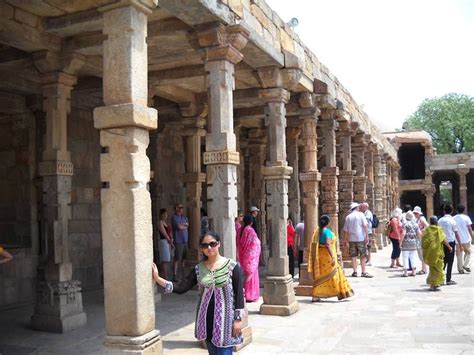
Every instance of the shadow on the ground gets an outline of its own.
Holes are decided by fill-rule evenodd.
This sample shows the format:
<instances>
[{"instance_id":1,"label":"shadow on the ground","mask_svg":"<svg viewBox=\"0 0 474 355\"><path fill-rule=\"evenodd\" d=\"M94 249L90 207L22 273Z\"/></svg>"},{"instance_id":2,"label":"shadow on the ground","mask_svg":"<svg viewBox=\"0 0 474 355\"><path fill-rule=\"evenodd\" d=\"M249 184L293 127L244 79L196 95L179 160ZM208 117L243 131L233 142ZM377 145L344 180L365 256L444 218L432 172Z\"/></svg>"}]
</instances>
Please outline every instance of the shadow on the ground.
<instances>
[{"instance_id":1,"label":"shadow on the ground","mask_svg":"<svg viewBox=\"0 0 474 355\"><path fill-rule=\"evenodd\" d=\"M163 347L170 350L175 349L191 349L200 348L205 349L205 348L200 342L195 340L193 341L181 340L177 341L171 340L163 340Z\"/></svg>"},{"instance_id":2,"label":"shadow on the ground","mask_svg":"<svg viewBox=\"0 0 474 355\"><path fill-rule=\"evenodd\" d=\"M429 288L425 287L424 286L426 285L423 285L419 287L424 287L424 288L408 289L404 290L406 291L411 292L420 292L424 293L431 292Z\"/></svg>"}]
</instances>

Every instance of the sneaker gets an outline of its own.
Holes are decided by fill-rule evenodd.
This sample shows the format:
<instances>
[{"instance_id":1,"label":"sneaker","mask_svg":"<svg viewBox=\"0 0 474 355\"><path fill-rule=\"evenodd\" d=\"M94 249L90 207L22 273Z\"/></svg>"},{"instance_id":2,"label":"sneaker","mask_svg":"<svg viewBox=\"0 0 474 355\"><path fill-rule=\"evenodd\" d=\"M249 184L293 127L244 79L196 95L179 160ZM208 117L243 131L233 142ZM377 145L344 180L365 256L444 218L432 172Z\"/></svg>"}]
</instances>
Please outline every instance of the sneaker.
<instances>
[{"instance_id":1,"label":"sneaker","mask_svg":"<svg viewBox=\"0 0 474 355\"><path fill-rule=\"evenodd\" d=\"M358 277L358 276L357 272L353 272L351 276L354 277Z\"/></svg>"},{"instance_id":2,"label":"sneaker","mask_svg":"<svg viewBox=\"0 0 474 355\"><path fill-rule=\"evenodd\" d=\"M456 285L457 283L455 281L451 280L447 282L446 281L446 285Z\"/></svg>"},{"instance_id":3,"label":"sneaker","mask_svg":"<svg viewBox=\"0 0 474 355\"><path fill-rule=\"evenodd\" d=\"M366 272L365 272L361 274L361 277L368 278L373 278L373 275L371 275Z\"/></svg>"},{"instance_id":4,"label":"sneaker","mask_svg":"<svg viewBox=\"0 0 474 355\"><path fill-rule=\"evenodd\" d=\"M469 267L464 267L463 269L467 272L469 272L470 274L471 270Z\"/></svg>"}]
</instances>

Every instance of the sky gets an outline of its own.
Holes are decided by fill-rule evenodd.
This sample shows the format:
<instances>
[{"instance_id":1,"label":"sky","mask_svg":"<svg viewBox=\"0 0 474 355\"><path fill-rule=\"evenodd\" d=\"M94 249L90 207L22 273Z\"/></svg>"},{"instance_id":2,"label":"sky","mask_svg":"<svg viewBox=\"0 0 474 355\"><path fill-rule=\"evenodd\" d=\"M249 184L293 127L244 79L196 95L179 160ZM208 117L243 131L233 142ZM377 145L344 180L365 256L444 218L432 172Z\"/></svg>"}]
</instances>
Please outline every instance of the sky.
<instances>
[{"instance_id":1,"label":"sky","mask_svg":"<svg viewBox=\"0 0 474 355\"><path fill-rule=\"evenodd\" d=\"M402 126L407 117L414 112L425 98L439 97L452 92L474 96L474 0L266 0L267 4L286 22L295 16L300 23L294 29L303 42L349 91L357 102L382 131L391 131Z\"/></svg>"}]
</instances>

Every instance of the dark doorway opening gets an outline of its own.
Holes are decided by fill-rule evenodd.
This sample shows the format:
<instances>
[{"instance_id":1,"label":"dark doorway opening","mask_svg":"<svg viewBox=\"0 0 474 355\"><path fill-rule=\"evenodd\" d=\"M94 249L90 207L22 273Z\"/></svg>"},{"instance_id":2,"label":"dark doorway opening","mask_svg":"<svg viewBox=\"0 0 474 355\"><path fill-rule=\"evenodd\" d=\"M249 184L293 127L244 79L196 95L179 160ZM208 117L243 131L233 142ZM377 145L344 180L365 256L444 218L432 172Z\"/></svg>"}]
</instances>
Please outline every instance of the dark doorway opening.
<instances>
[{"instance_id":1,"label":"dark doorway opening","mask_svg":"<svg viewBox=\"0 0 474 355\"><path fill-rule=\"evenodd\" d=\"M398 155L400 166L400 179L402 180L425 179L425 148L420 144L408 143L401 145L398 151Z\"/></svg>"}]
</instances>

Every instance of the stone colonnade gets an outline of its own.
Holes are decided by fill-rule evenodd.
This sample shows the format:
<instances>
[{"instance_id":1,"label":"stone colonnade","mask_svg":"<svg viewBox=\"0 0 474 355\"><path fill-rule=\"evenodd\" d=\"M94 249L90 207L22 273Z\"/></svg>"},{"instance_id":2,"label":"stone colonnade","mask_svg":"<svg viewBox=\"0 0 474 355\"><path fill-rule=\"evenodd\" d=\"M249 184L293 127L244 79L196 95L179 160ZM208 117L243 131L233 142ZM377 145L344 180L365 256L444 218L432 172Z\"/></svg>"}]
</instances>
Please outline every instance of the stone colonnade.
<instances>
[{"instance_id":1,"label":"stone colonnade","mask_svg":"<svg viewBox=\"0 0 474 355\"><path fill-rule=\"evenodd\" d=\"M207 109L182 106L185 171L180 181L185 185L187 214L190 219L189 260L195 262L199 259L198 237L203 184L205 184L210 227L222 236L222 254L228 257L236 258L236 240L234 220L237 214L238 192L249 203L262 207L261 237L266 271L261 314L289 316L298 310L293 279L288 271L286 222L290 212L297 223L303 214L305 226L304 261L296 294L310 295L313 281L307 267L309 246L321 212L331 216L331 228L338 234L351 201L371 200L380 217L385 219L394 190L396 170L394 165L387 178L388 162L381 147L373 149L375 143L362 131L327 88L318 83L313 92L296 89L303 74L301 68L260 67L255 72L262 88L257 90L265 111L264 126L248 128L246 142L239 147L234 130L234 107L235 67L243 58L242 50L247 44L249 32L239 25L229 26L213 23L196 26L197 42L203 55L207 92ZM149 107L148 78L147 20L157 2L129 0L99 8L103 18L103 106L94 109L94 126L100 133L101 214L105 294L106 353L160 353L162 349L160 333L155 328L154 286L150 276L152 257L152 230L151 201L148 186L150 179L150 163L146 153L149 142L149 131L157 129L157 110ZM72 269L67 246L69 208L73 168L67 145L67 116L70 109L69 98L84 58L75 54L54 60L54 54L49 52L35 54L35 63L41 73L47 126L45 149L40 167L46 206L45 213L48 255L43 278L38 287L38 301L31 321L36 328L64 332L85 324L86 316L82 308L80 283L72 279ZM286 127L291 97L297 97L296 112L292 112L292 127ZM237 184L239 165L253 181ZM321 146L321 166L318 170L318 140ZM201 154L201 140L205 138L205 153Z\"/></svg>"}]
</instances>

